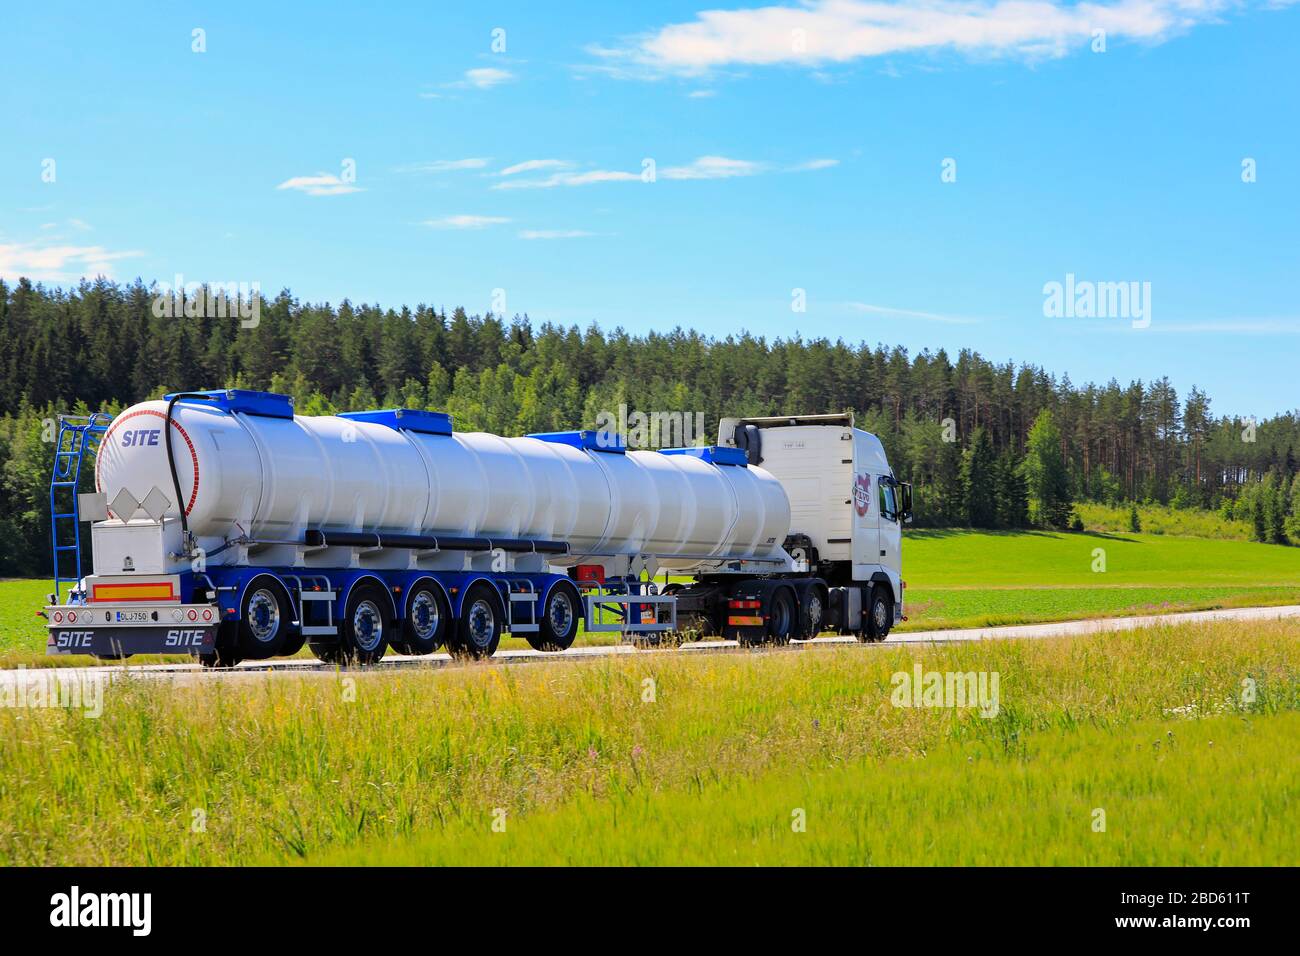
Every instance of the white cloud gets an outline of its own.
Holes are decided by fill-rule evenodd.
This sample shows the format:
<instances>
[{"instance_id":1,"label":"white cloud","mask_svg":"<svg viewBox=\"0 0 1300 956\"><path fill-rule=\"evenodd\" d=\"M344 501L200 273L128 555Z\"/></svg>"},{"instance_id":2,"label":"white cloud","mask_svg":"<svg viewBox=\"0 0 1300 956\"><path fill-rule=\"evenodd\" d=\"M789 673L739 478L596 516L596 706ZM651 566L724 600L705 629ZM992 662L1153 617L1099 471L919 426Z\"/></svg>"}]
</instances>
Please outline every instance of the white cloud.
<instances>
[{"instance_id":1,"label":"white cloud","mask_svg":"<svg viewBox=\"0 0 1300 956\"><path fill-rule=\"evenodd\" d=\"M355 184L345 183L337 175L326 173L319 173L313 176L305 176L293 177L275 187L279 190L297 190L313 196L326 196L339 195L361 191Z\"/></svg>"},{"instance_id":2,"label":"white cloud","mask_svg":"<svg viewBox=\"0 0 1300 956\"><path fill-rule=\"evenodd\" d=\"M511 219L504 217L462 214L421 221L421 225L438 229L480 229L487 226L508 223Z\"/></svg>"},{"instance_id":3,"label":"white cloud","mask_svg":"<svg viewBox=\"0 0 1300 956\"><path fill-rule=\"evenodd\" d=\"M578 238L593 236L592 232L581 230L521 230L518 234L518 238L526 240L552 240Z\"/></svg>"},{"instance_id":4,"label":"white cloud","mask_svg":"<svg viewBox=\"0 0 1300 956\"><path fill-rule=\"evenodd\" d=\"M705 89L703 90L694 90L687 94L688 98L694 98L698 99L705 98L713 98L716 94L716 90Z\"/></svg>"},{"instance_id":5,"label":"white cloud","mask_svg":"<svg viewBox=\"0 0 1300 956\"><path fill-rule=\"evenodd\" d=\"M536 159L521 162L508 167L500 171L498 175L504 177L526 172L531 172L549 169L564 169L571 168L574 164L569 161L554 159Z\"/></svg>"},{"instance_id":6,"label":"white cloud","mask_svg":"<svg viewBox=\"0 0 1300 956\"><path fill-rule=\"evenodd\" d=\"M515 75L509 71L496 68L478 68L467 70L464 74L462 79L453 85L463 87L467 86L479 89L489 89L515 79Z\"/></svg>"},{"instance_id":7,"label":"white cloud","mask_svg":"<svg viewBox=\"0 0 1300 956\"><path fill-rule=\"evenodd\" d=\"M113 263L119 260L145 255L139 251L110 251L101 246L49 245L14 243L0 243L0 277L13 280L24 276L37 281L74 282L84 277L104 276L113 279Z\"/></svg>"},{"instance_id":8,"label":"white cloud","mask_svg":"<svg viewBox=\"0 0 1300 956\"><path fill-rule=\"evenodd\" d=\"M808 0L796 6L777 5L735 10L705 10L688 22L670 24L615 48L590 48L590 52L615 66L626 63L650 73L696 74L727 66L789 64L811 66L907 52L944 49L985 56L1058 57L1091 43L1093 30L1105 30L1108 42L1121 39L1156 43L1200 23L1211 21L1235 0L1118 0L1112 3L1062 3L1051 0L906 0L890 3L874 0ZM624 67L622 75L635 75Z\"/></svg>"},{"instance_id":9,"label":"white cloud","mask_svg":"<svg viewBox=\"0 0 1300 956\"><path fill-rule=\"evenodd\" d=\"M769 165L753 161L717 156L702 156L687 164L658 168L656 179L673 180L712 180L752 176L773 170ZM581 172L561 171L540 179L507 179L494 185L492 189L537 189L564 186L578 186L609 182L642 182L642 173L618 170L595 169ZM785 170L789 172L822 169L837 164L837 160L815 159ZM557 163L561 161L547 160L520 164L501 173L504 177L507 172L520 171L531 163ZM551 167L532 167L536 169Z\"/></svg>"},{"instance_id":10,"label":"white cloud","mask_svg":"<svg viewBox=\"0 0 1300 956\"><path fill-rule=\"evenodd\" d=\"M398 168L397 172L412 173L437 173L485 168L489 161L485 158L467 158L456 160L439 160L412 164Z\"/></svg>"},{"instance_id":11,"label":"white cloud","mask_svg":"<svg viewBox=\"0 0 1300 956\"><path fill-rule=\"evenodd\" d=\"M834 167L839 164L839 160L831 158L820 158L804 162L792 167L790 171L796 172L809 171L815 171Z\"/></svg>"},{"instance_id":12,"label":"white cloud","mask_svg":"<svg viewBox=\"0 0 1300 956\"><path fill-rule=\"evenodd\" d=\"M681 180L716 179L755 175L765 169L761 164L745 160L739 160L718 156L703 156L684 166L668 167L659 171L658 175L663 178Z\"/></svg>"},{"instance_id":13,"label":"white cloud","mask_svg":"<svg viewBox=\"0 0 1300 956\"><path fill-rule=\"evenodd\" d=\"M542 179L509 179L496 184L491 188L502 189L552 188L559 186L576 186L604 182L631 181L640 181L640 173L611 170L591 170L583 173L561 172Z\"/></svg>"},{"instance_id":14,"label":"white cloud","mask_svg":"<svg viewBox=\"0 0 1300 956\"><path fill-rule=\"evenodd\" d=\"M976 324L981 320L972 317L941 314L895 308L858 302L849 302L844 305L850 310L858 313L913 318L949 324L965 325Z\"/></svg>"},{"instance_id":15,"label":"white cloud","mask_svg":"<svg viewBox=\"0 0 1300 956\"><path fill-rule=\"evenodd\" d=\"M74 228L81 231L90 231L93 227L88 223L76 217L68 219L68 224Z\"/></svg>"}]
</instances>

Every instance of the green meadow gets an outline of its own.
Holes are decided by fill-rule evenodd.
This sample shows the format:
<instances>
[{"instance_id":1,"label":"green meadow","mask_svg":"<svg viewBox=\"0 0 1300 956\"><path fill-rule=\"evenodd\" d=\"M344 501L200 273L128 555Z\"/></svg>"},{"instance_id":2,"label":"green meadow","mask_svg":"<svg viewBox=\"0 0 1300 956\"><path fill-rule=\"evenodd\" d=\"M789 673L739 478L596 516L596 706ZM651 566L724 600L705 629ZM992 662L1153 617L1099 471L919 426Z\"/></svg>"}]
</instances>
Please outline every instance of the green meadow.
<instances>
[{"instance_id":1,"label":"green meadow","mask_svg":"<svg viewBox=\"0 0 1300 956\"><path fill-rule=\"evenodd\" d=\"M1300 548L1232 540L1141 533L917 531L907 533L903 548L903 575L908 585L904 630L1004 625L1113 616L1143 615L1216 608L1300 603Z\"/></svg>"},{"instance_id":2,"label":"green meadow","mask_svg":"<svg viewBox=\"0 0 1300 956\"><path fill-rule=\"evenodd\" d=\"M922 646L813 646L773 652L635 655L579 662L308 674L185 683L124 678L106 687L99 719L71 710L0 707L0 864L225 864L294 862L915 863L1009 862L1294 863L1300 855L1295 746L1300 700L1300 621L1163 626L1076 638ZM920 666L924 672L998 675L996 707L898 706L898 680ZM1093 831L1098 807L1105 812L1106 831Z\"/></svg>"}]
</instances>

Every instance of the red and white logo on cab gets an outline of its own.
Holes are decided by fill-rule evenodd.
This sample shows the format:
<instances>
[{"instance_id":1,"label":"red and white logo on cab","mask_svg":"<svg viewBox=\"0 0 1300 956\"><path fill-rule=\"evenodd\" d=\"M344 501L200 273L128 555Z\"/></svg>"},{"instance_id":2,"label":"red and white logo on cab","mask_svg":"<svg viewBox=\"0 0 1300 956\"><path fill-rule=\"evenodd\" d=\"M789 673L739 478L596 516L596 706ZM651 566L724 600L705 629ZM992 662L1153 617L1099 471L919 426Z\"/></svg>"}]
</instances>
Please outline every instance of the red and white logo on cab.
<instances>
[{"instance_id":1,"label":"red and white logo on cab","mask_svg":"<svg viewBox=\"0 0 1300 956\"><path fill-rule=\"evenodd\" d=\"M853 495L854 506L858 516L866 516L870 506L870 490L871 480L869 474L856 474Z\"/></svg>"}]
</instances>

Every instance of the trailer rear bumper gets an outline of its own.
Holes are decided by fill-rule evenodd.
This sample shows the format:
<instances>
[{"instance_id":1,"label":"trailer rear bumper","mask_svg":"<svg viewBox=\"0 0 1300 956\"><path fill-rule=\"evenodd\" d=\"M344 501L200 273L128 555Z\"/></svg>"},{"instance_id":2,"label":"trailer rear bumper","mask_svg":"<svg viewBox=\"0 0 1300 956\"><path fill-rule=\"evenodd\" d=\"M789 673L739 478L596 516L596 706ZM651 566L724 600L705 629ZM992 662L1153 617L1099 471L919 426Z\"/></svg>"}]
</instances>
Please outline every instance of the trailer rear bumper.
<instances>
[{"instance_id":1,"label":"trailer rear bumper","mask_svg":"<svg viewBox=\"0 0 1300 956\"><path fill-rule=\"evenodd\" d=\"M139 654L194 654L212 652L220 620L218 607L210 604L161 604L143 607L138 604L107 604L102 602L89 605L51 605L44 610L48 623L47 655L89 655L108 658L118 658Z\"/></svg>"}]
</instances>

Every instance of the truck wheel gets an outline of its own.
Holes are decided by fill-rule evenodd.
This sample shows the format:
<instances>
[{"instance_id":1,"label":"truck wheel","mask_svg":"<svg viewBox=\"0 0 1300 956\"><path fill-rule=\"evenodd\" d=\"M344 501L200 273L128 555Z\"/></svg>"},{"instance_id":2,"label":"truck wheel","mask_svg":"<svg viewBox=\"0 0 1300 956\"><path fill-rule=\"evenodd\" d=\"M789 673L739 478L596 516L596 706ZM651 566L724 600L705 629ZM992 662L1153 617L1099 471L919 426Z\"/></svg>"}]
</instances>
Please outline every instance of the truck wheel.
<instances>
[{"instance_id":1,"label":"truck wheel","mask_svg":"<svg viewBox=\"0 0 1300 956\"><path fill-rule=\"evenodd\" d=\"M223 622L218 628L213 650L208 653L202 653L197 656L200 664L203 668L217 669L224 669L236 666L241 660L237 650L238 628L236 622Z\"/></svg>"},{"instance_id":2,"label":"truck wheel","mask_svg":"<svg viewBox=\"0 0 1300 956\"><path fill-rule=\"evenodd\" d=\"M752 645L768 642L779 645L788 644L792 633L796 626L796 614L793 596L787 588L781 588L774 593L770 601L768 622L765 629L747 628L741 632L740 644Z\"/></svg>"},{"instance_id":3,"label":"truck wheel","mask_svg":"<svg viewBox=\"0 0 1300 956\"><path fill-rule=\"evenodd\" d=\"M388 595L378 587L366 585L354 589L348 599L344 618L340 628L341 640L338 646L344 661L354 664L365 665L376 663L383 657L394 628Z\"/></svg>"},{"instance_id":4,"label":"truck wheel","mask_svg":"<svg viewBox=\"0 0 1300 956\"><path fill-rule=\"evenodd\" d=\"M530 646L539 651L557 652L566 650L572 645L577 633L579 621L578 608L582 606L576 588L563 581L554 585L546 598L539 631L525 634Z\"/></svg>"},{"instance_id":5,"label":"truck wheel","mask_svg":"<svg viewBox=\"0 0 1300 956\"><path fill-rule=\"evenodd\" d=\"M285 642L280 651L280 656L291 657L300 652L306 643L306 637L302 632L305 615L303 605L300 598L298 609L299 619L297 627L291 626L286 636ZM289 604L292 608L292 599Z\"/></svg>"},{"instance_id":6,"label":"truck wheel","mask_svg":"<svg viewBox=\"0 0 1300 956\"><path fill-rule=\"evenodd\" d=\"M238 626L237 647L238 656L247 660L261 660L279 655L286 643L291 629L291 609L287 596L279 583L269 576L260 576L246 586L241 602Z\"/></svg>"},{"instance_id":7,"label":"truck wheel","mask_svg":"<svg viewBox=\"0 0 1300 956\"><path fill-rule=\"evenodd\" d=\"M308 646L315 657L322 663L330 665L342 665L347 663L341 645L336 642L331 643L309 642Z\"/></svg>"},{"instance_id":8,"label":"truck wheel","mask_svg":"<svg viewBox=\"0 0 1300 956\"><path fill-rule=\"evenodd\" d=\"M871 588L867 624L862 634L862 640L869 642L879 642L885 640L893 623L893 599L884 585L876 585Z\"/></svg>"},{"instance_id":9,"label":"truck wheel","mask_svg":"<svg viewBox=\"0 0 1300 956\"><path fill-rule=\"evenodd\" d=\"M480 659L492 656L498 648L502 629L502 616L499 597L494 588L480 581L468 589L463 599L461 614L455 629L454 639L448 639L448 651L456 658Z\"/></svg>"},{"instance_id":10,"label":"truck wheel","mask_svg":"<svg viewBox=\"0 0 1300 956\"><path fill-rule=\"evenodd\" d=\"M821 632L825 615L826 603L825 593L819 587L815 586L808 589L800 614L799 638L803 640L810 640L818 636Z\"/></svg>"},{"instance_id":11,"label":"truck wheel","mask_svg":"<svg viewBox=\"0 0 1300 956\"><path fill-rule=\"evenodd\" d=\"M410 655L426 655L434 653L442 644L445 639L450 620L450 611L440 589L430 584L423 584L412 590L409 596L400 638L390 641L390 646L399 653Z\"/></svg>"}]
</instances>

